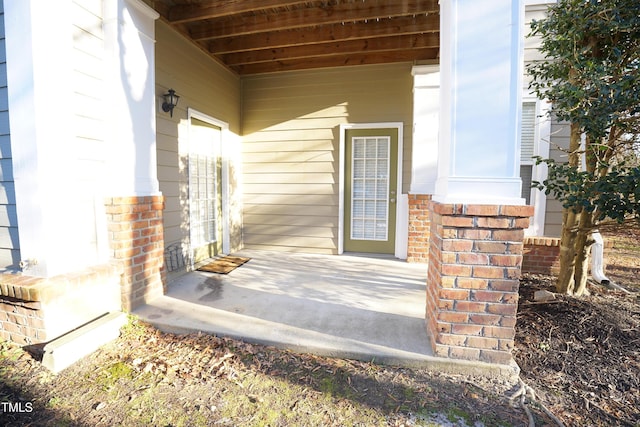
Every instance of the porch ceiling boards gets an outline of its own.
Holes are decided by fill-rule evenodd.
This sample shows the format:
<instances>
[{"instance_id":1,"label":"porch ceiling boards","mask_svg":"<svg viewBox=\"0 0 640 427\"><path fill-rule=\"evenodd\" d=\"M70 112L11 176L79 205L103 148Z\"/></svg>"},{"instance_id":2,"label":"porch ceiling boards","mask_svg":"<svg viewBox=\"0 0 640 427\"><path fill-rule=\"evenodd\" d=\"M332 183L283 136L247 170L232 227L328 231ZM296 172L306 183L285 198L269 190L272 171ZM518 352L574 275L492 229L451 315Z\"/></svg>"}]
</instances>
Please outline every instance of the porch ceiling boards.
<instances>
[{"instance_id":1,"label":"porch ceiling boards","mask_svg":"<svg viewBox=\"0 0 640 427\"><path fill-rule=\"evenodd\" d=\"M279 0L148 0L165 21L210 55L241 75L346 65L374 64L411 61L422 63L437 61L439 52L439 0L325 0L321 1Z\"/></svg>"}]
</instances>

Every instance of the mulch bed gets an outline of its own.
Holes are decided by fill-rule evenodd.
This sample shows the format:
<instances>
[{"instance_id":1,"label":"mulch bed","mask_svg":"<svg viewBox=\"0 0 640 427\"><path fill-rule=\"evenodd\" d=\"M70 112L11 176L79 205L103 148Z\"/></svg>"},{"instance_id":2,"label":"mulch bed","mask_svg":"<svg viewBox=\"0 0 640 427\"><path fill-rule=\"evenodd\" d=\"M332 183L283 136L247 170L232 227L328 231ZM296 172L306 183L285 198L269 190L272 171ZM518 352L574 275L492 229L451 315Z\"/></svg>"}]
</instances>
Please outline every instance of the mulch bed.
<instances>
[{"instance_id":1,"label":"mulch bed","mask_svg":"<svg viewBox=\"0 0 640 427\"><path fill-rule=\"evenodd\" d=\"M567 425L584 426L598 425L607 426L617 425L628 426L640 426L640 301L637 294L627 295L623 293L608 291L598 286L590 287L592 295L580 298L561 296L547 303L531 303L534 291L542 289L553 291L554 278L541 276L524 276L521 283L521 300L518 313L515 358L521 369L521 377L538 393L538 398Z\"/></svg>"}]
</instances>

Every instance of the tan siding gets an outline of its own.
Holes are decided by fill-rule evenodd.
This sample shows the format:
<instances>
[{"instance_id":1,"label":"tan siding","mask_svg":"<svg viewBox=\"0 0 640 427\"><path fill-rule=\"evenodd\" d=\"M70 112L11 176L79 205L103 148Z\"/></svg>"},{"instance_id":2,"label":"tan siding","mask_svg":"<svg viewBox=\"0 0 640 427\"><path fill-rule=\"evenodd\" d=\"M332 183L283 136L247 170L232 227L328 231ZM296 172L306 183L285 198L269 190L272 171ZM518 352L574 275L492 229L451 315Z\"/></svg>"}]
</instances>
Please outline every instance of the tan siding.
<instances>
[{"instance_id":1,"label":"tan siding","mask_svg":"<svg viewBox=\"0 0 640 427\"><path fill-rule=\"evenodd\" d=\"M157 158L160 189L165 197L164 226L165 246L182 243L184 250L189 247L188 177L186 167L188 159L188 130L187 109L192 108L202 113L229 124L231 134L240 135L240 79L221 65L210 58L162 22L157 22L156 27L156 93L158 97L156 130L157 134ZM241 202L239 198L239 184L234 177L240 165L239 159L231 158L230 165L232 179L231 198L231 224L227 224L232 232L231 240L232 252L241 248ZM178 105L174 110L173 117L161 110L162 96L169 88L173 88L180 97Z\"/></svg>"},{"instance_id":2,"label":"tan siding","mask_svg":"<svg viewBox=\"0 0 640 427\"><path fill-rule=\"evenodd\" d=\"M247 77L243 79L243 131L244 239L246 247L311 252L336 253L338 248L339 136L339 125L349 123L404 122L403 188L406 193L410 182L411 158L412 88L411 63L378 66L347 67Z\"/></svg>"}]
</instances>

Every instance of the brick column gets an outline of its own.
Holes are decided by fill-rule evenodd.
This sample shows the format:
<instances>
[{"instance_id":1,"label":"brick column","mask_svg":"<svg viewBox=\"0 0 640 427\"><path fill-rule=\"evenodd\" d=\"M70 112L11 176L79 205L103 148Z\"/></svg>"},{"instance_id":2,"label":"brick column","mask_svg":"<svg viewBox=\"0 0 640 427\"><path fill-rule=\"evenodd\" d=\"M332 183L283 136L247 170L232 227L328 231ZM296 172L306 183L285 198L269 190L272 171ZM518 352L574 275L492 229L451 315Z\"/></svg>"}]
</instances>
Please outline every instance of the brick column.
<instances>
[{"instance_id":1,"label":"brick column","mask_svg":"<svg viewBox=\"0 0 640 427\"><path fill-rule=\"evenodd\" d=\"M429 203L431 199L431 195L423 194L410 194L408 196L409 213L408 232L407 262L418 263L428 263L429 253L430 218L429 209Z\"/></svg>"},{"instance_id":2,"label":"brick column","mask_svg":"<svg viewBox=\"0 0 640 427\"><path fill-rule=\"evenodd\" d=\"M166 290L166 274L164 262L163 215L164 202L163 196L114 197L106 201L106 209L112 255L114 259L122 263L123 273L121 294L123 309L130 311L156 297L162 295Z\"/></svg>"},{"instance_id":3,"label":"brick column","mask_svg":"<svg viewBox=\"0 0 640 427\"><path fill-rule=\"evenodd\" d=\"M443 204L431 201L429 205L431 213L430 260L428 269L426 315L427 327L433 349L437 356L504 364L511 363L515 330L519 283L522 261L524 230L529 226L529 217L533 215L533 206L521 206L460 204Z\"/></svg>"}]
</instances>

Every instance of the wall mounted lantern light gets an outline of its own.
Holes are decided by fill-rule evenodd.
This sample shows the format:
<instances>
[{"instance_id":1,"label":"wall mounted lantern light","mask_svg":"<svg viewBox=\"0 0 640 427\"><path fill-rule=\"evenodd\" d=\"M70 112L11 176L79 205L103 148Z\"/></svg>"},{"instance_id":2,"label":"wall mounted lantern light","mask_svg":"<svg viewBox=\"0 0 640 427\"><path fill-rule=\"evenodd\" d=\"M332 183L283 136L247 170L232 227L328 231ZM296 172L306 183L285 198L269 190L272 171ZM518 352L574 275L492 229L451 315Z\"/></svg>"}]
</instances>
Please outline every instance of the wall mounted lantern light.
<instances>
[{"instance_id":1,"label":"wall mounted lantern light","mask_svg":"<svg viewBox=\"0 0 640 427\"><path fill-rule=\"evenodd\" d=\"M173 111L174 107L178 104L178 101L180 97L176 95L175 90L169 88L168 93L167 93L163 95L164 101L162 105L162 110L165 112L170 112L171 118Z\"/></svg>"}]
</instances>

